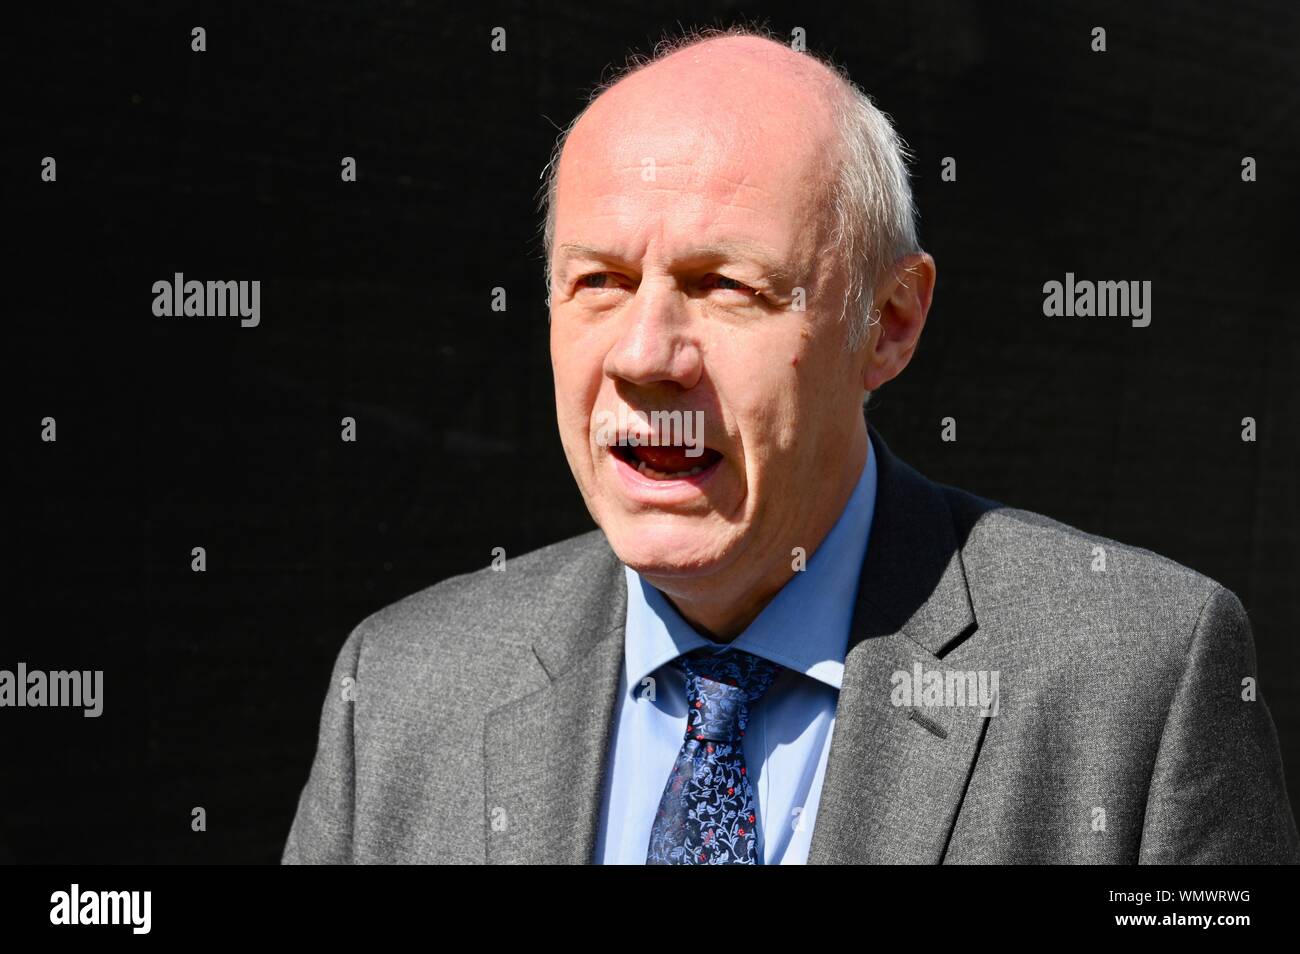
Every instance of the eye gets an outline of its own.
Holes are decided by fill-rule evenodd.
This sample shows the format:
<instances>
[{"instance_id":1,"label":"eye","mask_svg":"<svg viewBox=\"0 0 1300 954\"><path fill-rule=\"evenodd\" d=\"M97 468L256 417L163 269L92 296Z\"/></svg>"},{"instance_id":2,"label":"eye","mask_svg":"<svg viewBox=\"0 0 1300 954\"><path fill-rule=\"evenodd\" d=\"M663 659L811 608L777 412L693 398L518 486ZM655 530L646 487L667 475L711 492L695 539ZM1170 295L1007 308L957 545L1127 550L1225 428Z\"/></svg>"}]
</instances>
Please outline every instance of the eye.
<instances>
[{"instance_id":1,"label":"eye","mask_svg":"<svg viewBox=\"0 0 1300 954\"><path fill-rule=\"evenodd\" d=\"M736 291L751 297L758 296L758 291L752 287L738 281L716 273L711 273L704 278L704 284L706 288L718 288L730 291Z\"/></svg>"},{"instance_id":2,"label":"eye","mask_svg":"<svg viewBox=\"0 0 1300 954\"><path fill-rule=\"evenodd\" d=\"M575 284L577 289L607 289L615 287L614 274L607 272L599 272L584 275L578 278Z\"/></svg>"}]
</instances>

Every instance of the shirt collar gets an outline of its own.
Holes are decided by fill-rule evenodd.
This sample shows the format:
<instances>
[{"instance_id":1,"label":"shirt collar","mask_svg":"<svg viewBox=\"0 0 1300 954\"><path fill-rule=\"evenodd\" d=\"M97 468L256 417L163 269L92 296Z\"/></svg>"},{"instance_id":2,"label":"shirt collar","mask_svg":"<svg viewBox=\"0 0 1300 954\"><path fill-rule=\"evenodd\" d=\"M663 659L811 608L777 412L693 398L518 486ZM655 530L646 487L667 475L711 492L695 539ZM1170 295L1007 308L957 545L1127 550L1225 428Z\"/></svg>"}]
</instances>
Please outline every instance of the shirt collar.
<instances>
[{"instance_id":1,"label":"shirt collar","mask_svg":"<svg viewBox=\"0 0 1300 954\"><path fill-rule=\"evenodd\" d=\"M680 655L699 648L740 649L765 658L839 689L858 583L874 513L877 480L876 453L869 443L867 462L840 517L816 551L745 630L730 644L717 644L698 634L681 616L662 593L625 565L628 595L625 634L625 663L628 692L637 692L644 679Z\"/></svg>"}]
</instances>

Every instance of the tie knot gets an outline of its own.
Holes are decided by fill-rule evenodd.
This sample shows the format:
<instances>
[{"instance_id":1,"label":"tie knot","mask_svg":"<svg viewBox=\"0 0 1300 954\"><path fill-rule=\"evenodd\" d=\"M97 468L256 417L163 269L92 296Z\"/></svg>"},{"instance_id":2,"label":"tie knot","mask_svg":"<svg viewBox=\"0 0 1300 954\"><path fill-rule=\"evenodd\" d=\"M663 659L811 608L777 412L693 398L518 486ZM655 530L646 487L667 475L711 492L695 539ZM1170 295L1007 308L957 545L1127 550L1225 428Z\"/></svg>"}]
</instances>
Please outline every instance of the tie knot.
<instances>
[{"instance_id":1,"label":"tie knot","mask_svg":"<svg viewBox=\"0 0 1300 954\"><path fill-rule=\"evenodd\" d=\"M731 650L715 653L707 649L694 651L678 658L673 664L687 676L688 721L686 735L690 738L714 741L734 741L743 736L749 717L749 705L759 699L767 692L780 668L778 664L743 651Z\"/></svg>"}]
</instances>

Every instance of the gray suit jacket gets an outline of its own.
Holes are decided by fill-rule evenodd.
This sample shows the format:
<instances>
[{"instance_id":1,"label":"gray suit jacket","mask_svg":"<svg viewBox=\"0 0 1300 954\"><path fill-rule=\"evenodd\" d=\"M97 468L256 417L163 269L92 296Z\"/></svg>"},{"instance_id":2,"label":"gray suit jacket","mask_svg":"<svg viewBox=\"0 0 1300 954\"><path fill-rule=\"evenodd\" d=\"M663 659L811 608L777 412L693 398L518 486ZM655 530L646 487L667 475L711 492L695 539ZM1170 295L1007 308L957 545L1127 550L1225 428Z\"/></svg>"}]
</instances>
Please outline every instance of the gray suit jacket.
<instances>
[{"instance_id":1,"label":"gray suit jacket","mask_svg":"<svg viewBox=\"0 0 1300 954\"><path fill-rule=\"evenodd\" d=\"M812 834L809 863L1123 863L1296 862L1300 856L1275 730L1262 697L1243 700L1243 679L1258 677L1249 620L1234 593L1175 562L932 482L892 455L873 429L879 481L874 523L861 576L824 784ZM354 628L338 657L321 716L318 749L283 854L283 862L587 863L592 857L623 645L626 592L622 566L598 531L507 561L504 572L486 569L447 580L382 609ZM998 672L998 708L895 706L891 676L918 663L926 670Z\"/></svg>"}]
</instances>

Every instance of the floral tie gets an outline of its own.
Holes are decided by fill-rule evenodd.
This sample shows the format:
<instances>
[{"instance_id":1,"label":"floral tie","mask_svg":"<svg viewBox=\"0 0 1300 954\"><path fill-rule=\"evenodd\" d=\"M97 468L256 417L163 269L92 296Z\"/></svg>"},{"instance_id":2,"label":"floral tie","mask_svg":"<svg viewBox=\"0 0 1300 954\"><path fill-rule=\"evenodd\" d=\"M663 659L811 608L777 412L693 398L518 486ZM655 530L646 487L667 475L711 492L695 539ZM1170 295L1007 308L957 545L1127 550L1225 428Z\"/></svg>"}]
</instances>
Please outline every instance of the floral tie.
<instances>
[{"instance_id":1,"label":"floral tie","mask_svg":"<svg viewBox=\"0 0 1300 954\"><path fill-rule=\"evenodd\" d=\"M759 864L756 840L757 819L752 789L747 774L741 741L749 718L749 705L763 697L781 666L747 652L730 650L716 653L701 649L678 658L673 665L687 676L688 719L685 739L666 784L652 829L646 864Z\"/></svg>"}]
</instances>

